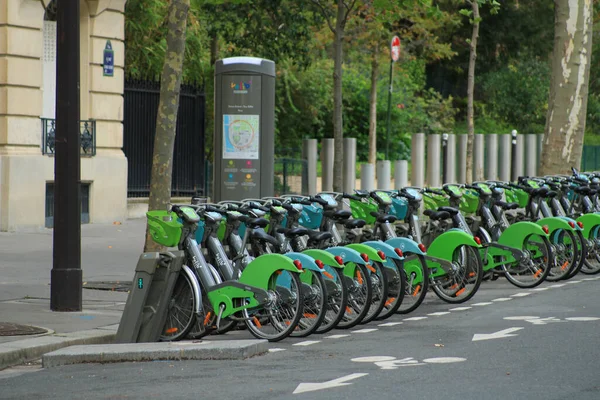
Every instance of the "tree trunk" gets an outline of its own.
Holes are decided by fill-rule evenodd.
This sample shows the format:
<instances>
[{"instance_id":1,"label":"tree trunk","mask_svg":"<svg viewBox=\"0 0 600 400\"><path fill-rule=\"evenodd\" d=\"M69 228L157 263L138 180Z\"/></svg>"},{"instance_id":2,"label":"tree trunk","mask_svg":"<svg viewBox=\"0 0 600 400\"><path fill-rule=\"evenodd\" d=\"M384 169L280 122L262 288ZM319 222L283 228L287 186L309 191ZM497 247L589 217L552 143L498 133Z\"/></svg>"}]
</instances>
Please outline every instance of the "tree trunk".
<instances>
[{"instance_id":1,"label":"tree trunk","mask_svg":"<svg viewBox=\"0 0 600 400\"><path fill-rule=\"evenodd\" d=\"M369 115L369 128L368 141L369 145L368 156L368 163L375 165L377 157L377 135L376 131L377 127L377 82L379 66L377 57L379 50L379 46L377 45L373 48L371 68L372 66L371 75L370 102Z\"/></svg>"},{"instance_id":2,"label":"tree trunk","mask_svg":"<svg viewBox=\"0 0 600 400\"><path fill-rule=\"evenodd\" d=\"M549 103L541 160L541 175L568 173L571 167L580 168L586 119L588 85L592 47L592 0L555 0L555 33Z\"/></svg>"},{"instance_id":3,"label":"tree trunk","mask_svg":"<svg viewBox=\"0 0 600 400\"><path fill-rule=\"evenodd\" d=\"M345 7L342 0L337 0L337 15L334 36L334 71L333 75L334 87L333 133L334 139L334 153L333 190L339 192L343 192L343 127L342 104L342 74L343 52L343 44L345 23L344 14Z\"/></svg>"},{"instance_id":4,"label":"tree trunk","mask_svg":"<svg viewBox=\"0 0 600 400\"><path fill-rule=\"evenodd\" d=\"M475 72L475 67L477 54L476 51L479 29L479 21L480 17L479 10L479 6L477 0L472 0L472 9L473 27L470 45L470 52L468 72L467 95L468 102L467 109L467 130L468 138L467 143L466 166L466 177L467 183L471 183L474 177L473 170L474 120L474 94ZM475 180L483 180L483 171L475 171Z\"/></svg>"},{"instance_id":5,"label":"tree trunk","mask_svg":"<svg viewBox=\"0 0 600 400\"><path fill-rule=\"evenodd\" d=\"M171 199L172 165L181 80L184 56L187 16L190 5L190 0L171 0L169 8L165 58L161 79L161 86L154 144L149 197L149 210L165 210ZM144 251L155 251L160 250L161 246L152 241L147 228Z\"/></svg>"}]
</instances>

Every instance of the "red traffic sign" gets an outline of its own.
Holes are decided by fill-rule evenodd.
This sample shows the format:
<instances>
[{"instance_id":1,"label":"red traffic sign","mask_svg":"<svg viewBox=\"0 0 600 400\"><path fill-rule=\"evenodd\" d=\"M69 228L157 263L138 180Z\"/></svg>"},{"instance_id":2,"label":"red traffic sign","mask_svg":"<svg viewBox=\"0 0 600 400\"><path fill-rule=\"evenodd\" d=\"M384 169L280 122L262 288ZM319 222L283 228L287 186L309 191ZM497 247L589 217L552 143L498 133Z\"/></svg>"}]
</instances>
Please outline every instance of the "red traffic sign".
<instances>
[{"instance_id":1,"label":"red traffic sign","mask_svg":"<svg viewBox=\"0 0 600 400\"><path fill-rule=\"evenodd\" d=\"M396 36L395 35L392 39L391 44L391 56L393 61L395 62L399 59L400 53L400 43L401 45L400 39Z\"/></svg>"}]
</instances>

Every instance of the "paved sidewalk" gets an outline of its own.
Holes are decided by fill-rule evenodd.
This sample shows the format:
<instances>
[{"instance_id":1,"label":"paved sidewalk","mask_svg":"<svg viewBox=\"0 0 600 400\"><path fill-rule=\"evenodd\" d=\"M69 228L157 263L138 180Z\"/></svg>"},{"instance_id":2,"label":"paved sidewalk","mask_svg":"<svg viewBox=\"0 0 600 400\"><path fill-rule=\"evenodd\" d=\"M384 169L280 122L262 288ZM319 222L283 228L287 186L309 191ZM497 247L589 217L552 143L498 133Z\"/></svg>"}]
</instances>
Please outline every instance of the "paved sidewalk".
<instances>
[{"instance_id":1,"label":"paved sidewalk","mask_svg":"<svg viewBox=\"0 0 600 400\"><path fill-rule=\"evenodd\" d=\"M53 231L49 229L33 233L0 233L0 369L39 358L45 353L75 344L98 344L111 342L116 332L127 297L127 285L132 279L138 258L143 249L145 219L136 219L113 225L96 224L82 225L82 265L84 285L83 294L83 310L79 312L54 312L50 310L50 274L52 267L52 238ZM21 328L17 325L45 328L46 334L5 336L9 328Z\"/></svg>"}]
</instances>

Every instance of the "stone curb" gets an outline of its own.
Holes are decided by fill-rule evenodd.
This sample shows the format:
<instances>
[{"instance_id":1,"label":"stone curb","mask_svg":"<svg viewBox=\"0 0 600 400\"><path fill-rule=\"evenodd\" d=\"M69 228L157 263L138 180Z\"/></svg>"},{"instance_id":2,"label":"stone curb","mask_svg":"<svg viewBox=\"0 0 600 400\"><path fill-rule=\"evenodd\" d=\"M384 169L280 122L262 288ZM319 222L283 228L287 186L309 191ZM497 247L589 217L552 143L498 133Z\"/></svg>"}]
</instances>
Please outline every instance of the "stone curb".
<instances>
[{"instance_id":1,"label":"stone curb","mask_svg":"<svg viewBox=\"0 0 600 400\"><path fill-rule=\"evenodd\" d=\"M94 329L83 331L50 335L4 343L0 347L0 370L34 360L41 358L44 354L69 346L76 345L91 345L107 343L113 343L117 331L110 329Z\"/></svg>"},{"instance_id":2,"label":"stone curb","mask_svg":"<svg viewBox=\"0 0 600 400\"><path fill-rule=\"evenodd\" d=\"M42 367L49 368L65 365L89 363L141 362L159 360L227 360L244 359L266 353L268 349L268 340L245 340L207 341L203 340L194 342L173 342L105 344L81 346L73 346L44 354L42 358Z\"/></svg>"}]
</instances>

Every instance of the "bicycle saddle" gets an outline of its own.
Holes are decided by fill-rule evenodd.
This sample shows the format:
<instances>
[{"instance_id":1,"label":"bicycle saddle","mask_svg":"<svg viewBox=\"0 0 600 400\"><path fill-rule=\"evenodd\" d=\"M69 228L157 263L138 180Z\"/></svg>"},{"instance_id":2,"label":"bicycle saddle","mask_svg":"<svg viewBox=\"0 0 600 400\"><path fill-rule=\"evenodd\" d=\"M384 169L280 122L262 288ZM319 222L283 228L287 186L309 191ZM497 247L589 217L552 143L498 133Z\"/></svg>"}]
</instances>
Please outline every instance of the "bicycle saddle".
<instances>
[{"instance_id":1,"label":"bicycle saddle","mask_svg":"<svg viewBox=\"0 0 600 400\"><path fill-rule=\"evenodd\" d=\"M265 228L269 223L269 221L263 218L250 218L245 221L244 221L249 227L254 228Z\"/></svg>"},{"instance_id":2,"label":"bicycle saddle","mask_svg":"<svg viewBox=\"0 0 600 400\"><path fill-rule=\"evenodd\" d=\"M378 223L385 223L387 222L392 223L398 220L397 216L377 212L375 211L371 211L371 215L375 217L376 217Z\"/></svg>"},{"instance_id":3,"label":"bicycle saddle","mask_svg":"<svg viewBox=\"0 0 600 400\"><path fill-rule=\"evenodd\" d=\"M307 235L309 234L309 230L308 229L303 227L287 228L279 227L276 231L285 235L286 237L291 238L295 238L301 236Z\"/></svg>"},{"instance_id":4,"label":"bicycle saddle","mask_svg":"<svg viewBox=\"0 0 600 400\"><path fill-rule=\"evenodd\" d=\"M324 216L327 217L331 218L337 221L343 221L349 219L352 215L351 211L345 210L341 210L333 211L335 210L324 211Z\"/></svg>"},{"instance_id":5,"label":"bicycle saddle","mask_svg":"<svg viewBox=\"0 0 600 400\"><path fill-rule=\"evenodd\" d=\"M516 209L520 206L516 203L509 203L501 201L497 201L496 204L505 210L511 210Z\"/></svg>"},{"instance_id":6,"label":"bicycle saddle","mask_svg":"<svg viewBox=\"0 0 600 400\"><path fill-rule=\"evenodd\" d=\"M312 231L308 231L309 241L314 242L320 242L326 240L327 240L333 237L331 233L329 232Z\"/></svg>"},{"instance_id":7,"label":"bicycle saddle","mask_svg":"<svg viewBox=\"0 0 600 400\"><path fill-rule=\"evenodd\" d=\"M448 219L451 217L449 212L445 211L436 211L429 209L428 209L423 212L424 215L429 217L432 220L441 220Z\"/></svg>"},{"instance_id":8,"label":"bicycle saddle","mask_svg":"<svg viewBox=\"0 0 600 400\"><path fill-rule=\"evenodd\" d=\"M270 243L274 245L279 245L279 241L274 237L270 235L269 235L263 230L253 230L250 236L253 240L256 240Z\"/></svg>"},{"instance_id":9,"label":"bicycle saddle","mask_svg":"<svg viewBox=\"0 0 600 400\"><path fill-rule=\"evenodd\" d=\"M443 206L438 208L438 211L444 211L448 213L452 216L452 215L456 215L459 213L459 209L452 207L447 206Z\"/></svg>"},{"instance_id":10,"label":"bicycle saddle","mask_svg":"<svg viewBox=\"0 0 600 400\"><path fill-rule=\"evenodd\" d=\"M344 226L349 229L361 228L365 226L366 225L366 221L361 219L352 219L354 220L349 220L346 222L345 222Z\"/></svg>"}]
</instances>

